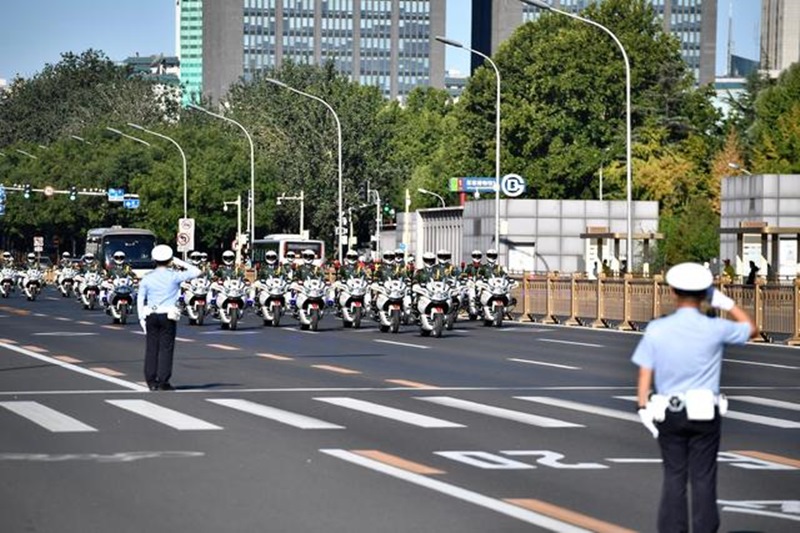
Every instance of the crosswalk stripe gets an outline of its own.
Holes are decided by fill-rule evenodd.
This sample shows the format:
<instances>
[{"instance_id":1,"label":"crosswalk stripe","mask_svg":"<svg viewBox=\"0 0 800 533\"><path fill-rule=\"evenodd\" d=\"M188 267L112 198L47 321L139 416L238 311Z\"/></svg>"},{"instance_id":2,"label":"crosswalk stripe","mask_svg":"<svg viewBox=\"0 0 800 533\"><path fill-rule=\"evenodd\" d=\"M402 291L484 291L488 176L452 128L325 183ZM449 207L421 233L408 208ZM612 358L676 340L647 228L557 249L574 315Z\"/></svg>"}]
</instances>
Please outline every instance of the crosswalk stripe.
<instances>
[{"instance_id":1,"label":"crosswalk stripe","mask_svg":"<svg viewBox=\"0 0 800 533\"><path fill-rule=\"evenodd\" d=\"M632 413L625 411L596 406L572 401L547 397L519 396L516 399L579 411L602 416L635 422L641 422L638 414Z\"/></svg>"},{"instance_id":2,"label":"crosswalk stripe","mask_svg":"<svg viewBox=\"0 0 800 533\"><path fill-rule=\"evenodd\" d=\"M223 428L218 426L168 408L157 405L145 400L104 400L108 403L181 431L188 430L218 430Z\"/></svg>"},{"instance_id":3,"label":"crosswalk stripe","mask_svg":"<svg viewBox=\"0 0 800 533\"><path fill-rule=\"evenodd\" d=\"M52 409L37 402L29 401L14 401L10 402L0 402L1 406L27 419L52 432L93 432L98 430L76 419Z\"/></svg>"},{"instance_id":4,"label":"crosswalk stripe","mask_svg":"<svg viewBox=\"0 0 800 533\"><path fill-rule=\"evenodd\" d=\"M246 400L234 399L208 399L209 402L265 418L301 429L344 429L344 427L317 419L303 415L260 404Z\"/></svg>"},{"instance_id":5,"label":"crosswalk stripe","mask_svg":"<svg viewBox=\"0 0 800 533\"><path fill-rule=\"evenodd\" d=\"M434 403L445 406L477 413L500 418L534 426L550 428L584 427L582 425L514 410L492 406L446 396L432 397L417 397L416 399Z\"/></svg>"},{"instance_id":6,"label":"crosswalk stripe","mask_svg":"<svg viewBox=\"0 0 800 533\"><path fill-rule=\"evenodd\" d=\"M800 411L800 404L798 403L770 399L751 396L740 396L729 396L729 399L744 402L766 406L796 411Z\"/></svg>"},{"instance_id":7,"label":"crosswalk stripe","mask_svg":"<svg viewBox=\"0 0 800 533\"><path fill-rule=\"evenodd\" d=\"M315 400L382 417L424 428L461 428L466 426L440 419L403 410L352 398L342 397L317 397Z\"/></svg>"}]
</instances>

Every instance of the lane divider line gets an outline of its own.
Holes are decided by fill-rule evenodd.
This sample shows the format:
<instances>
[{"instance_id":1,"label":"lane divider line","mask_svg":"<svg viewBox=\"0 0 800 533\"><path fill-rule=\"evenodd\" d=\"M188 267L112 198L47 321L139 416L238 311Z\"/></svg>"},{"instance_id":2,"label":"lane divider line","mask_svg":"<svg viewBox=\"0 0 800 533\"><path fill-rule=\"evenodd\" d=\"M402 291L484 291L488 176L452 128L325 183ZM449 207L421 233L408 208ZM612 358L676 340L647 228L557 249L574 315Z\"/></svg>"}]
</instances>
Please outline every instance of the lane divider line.
<instances>
[{"instance_id":1,"label":"lane divider line","mask_svg":"<svg viewBox=\"0 0 800 533\"><path fill-rule=\"evenodd\" d=\"M77 321L77 324L89 326L95 326L96 324L92 322L83 320L81 321Z\"/></svg>"},{"instance_id":2,"label":"lane divider line","mask_svg":"<svg viewBox=\"0 0 800 533\"><path fill-rule=\"evenodd\" d=\"M395 455L390 454L377 450L350 450L356 454L377 461L390 466L398 468L413 473L421 475L438 475L445 474L446 472L426 465L408 460Z\"/></svg>"},{"instance_id":3,"label":"lane divider line","mask_svg":"<svg viewBox=\"0 0 800 533\"><path fill-rule=\"evenodd\" d=\"M574 341L570 341L555 339L542 338L538 338L537 340L543 342L555 343L581 346L598 348L602 348L605 346L599 344L580 342Z\"/></svg>"},{"instance_id":4,"label":"lane divider line","mask_svg":"<svg viewBox=\"0 0 800 533\"><path fill-rule=\"evenodd\" d=\"M178 337L176 336L175 340L177 341L189 343L194 343L195 341L194 339L182 337Z\"/></svg>"},{"instance_id":5,"label":"lane divider line","mask_svg":"<svg viewBox=\"0 0 800 533\"><path fill-rule=\"evenodd\" d=\"M275 360L280 361L289 361L293 360L293 358L281 355L276 354L264 353L256 353L256 356L267 359Z\"/></svg>"},{"instance_id":6,"label":"lane divider line","mask_svg":"<svg viewBox=\"0 0 800 533\"><path fill-rule=\"evenodd\" d=\"M54 358L66 363L77 364L82 363L82 360L66 355L56 355L58 356L54 356Z\"/></svg>"},{"instance_id":7,"label":"lane divider line","mask_svg":"<svg viewBox=\"0 0 800 533\"><path fill-rule=\"evenodd\" d=\"M310 365L314 368L320 369L342 374L349 375L353 375L360 374L362 372L354 370L338 366L332 365L328 365L318 364L316 365Z\"/></svg>"},{"instance_id":8,"label":"lane divider line","mask_svg":"<svg viewBox=\"0 0 800 533\"><path fill-rule=\"evenodd\" d=\"M409 343L380 339L374 339L373 338L374 342L393 345L413 348L420 349L430 349L430 347L425 345L420 345Z\"/></svg>"},{"instance_id":9,"label":"lane divider line","mask_svg":"<svg viewBox=\"0 0 800 533\"><path fill-rule=\"evenodd\" d=\"M28 350L23 347L18 347L10 344L0 343L0 348L4 348L33 358L39 360L50 363L75 372L86 375L124 387L132 390L144 392L149 389L136 383L109 376L69 363L59 360L53 357L47 356Z\"/></svg>"},{"instance_id":10,"label":"lane divider line","mask_svg":"<svg viewBox=\"0 0 800 533\"><path fill-rule=\"evenodd\" d=\"M41 313L34 313L33 316L42 318L44 317L48 317L48 315Z\"/></svg>"},{"instance_id":11,"label":"lane divider line","mask_svg":"<svg viewBox=\"0 0 800 533\"><path fill-rule=\"evenodd\" d=\"M733 453L769 462L775 463L800 469L800 460L795 459L769 453L765 452L744 450L746 451L733 451Z\"/></svg>"},{"instance_id":12,"label":"lane divider line","mask_svg":"<svg viewBox=\"0 0 800 533\"><path fill-rule=\"evenodd\" d=\"M581 370L581 368L572 366L543 362L517 358L508 358L509 361L522 363L536 365L552 367L571 370Z\"/></svg>"},{"instance_id":13,"label":"lane divider line","mask_svg":"<svg viewBox=\"0 0 800 533\"><path fill-rule=\"evenodd\" d=\"M103 325L102 328L111 330L120 331L125 329L121 326L113 325Z\"/></svg>"},{"instance_id":14,"label":"lane divider line","mask_svg":"<svg viewBox=\"0 0 800 533\"><path fill-rule=\"evenodd\" d=\"M67 322L71 322L72 320L72 319L64 317L54 317L54 320L58 321Z\"/></svg>"},{"instance_id":15,"label":"lane divider line","mask_svg":"<svg viewBox=\"0 0 800 533\"><path fill-rule=\"evenodd\" d=\"M745 396L734 395L727 397L731 400L734 400L744 402L760 405L778 408L796 411L800 411L800 403L797 403L779 400L775 400L771 399L745 395Z\"/></svg>"},{"instance_id":16,"label":"lane divider line","mask_svg":"<svg viewBox=\"0 0 800 533\"><path fill-rule=\"evenodd\" d=\"M561 533L590 533L590 531L524 508L506 502L435 479L422 475L417 474L365 457L344 449L320 449L321 453L411 483L477 506L485 508L530 524L538 526L546 530Z\"/></svg>"},{"instance_id":17,"label":"lane divider line","mask_svg":"<svg viewBox=\"0 0 800 533\"><path fill-rule=\"evenodd\" d=\"M238 351L241 349L240 348L233 346L222 344L206 344L207 347L209 347L218 349L226 351Z\"/></svg>"},{"instance_id":18,"label":"lane divider line","mask_svg":"<svg viewBox=\"0 0 800 533\"><path fill-rule=\"evenodd\" d=\"M505 501L514 505L564 521L579 527L584 528L597 533L635 533L635 530L629 529L607 522L561 507L536 499L505 499Z\"/></svg>"},{"instance_id":19,"label":"lane divider line","mask_svg":"<svg viewBox=\"0 0 800 533\"><path fill-rule=\"evenodd\" d=\"M22 348L23 348L30 351L38 353L48 353L49 351L47 349L33 345L23 345Z\"/></svg>"},{"instance_id":20,"label":"lane divider line","mask_svg":"<svg viewBox=\"0 0 800 533\"><path fill-rule=\"evenodd\" d=\"M117 371L110 368L104 367L90 367L90 369L96 372L113 377L117 377L124 376L125 374Z\"/></svg>"},{"instance_id":21,"label":"lane divider line","mask_svg":"<svg viewBox=\"0 0 800 533\"><path fill-rule=\"evenodd\" d=\"M395 384L416 389L425 389L434 390L439 388L439 387L418 382L408 380L400 379L385 379L386 382Z\"/></svg>"},{"instance_id":22,"label":"lane divider line","mask_svg":"<svg viewBox=\"0 0 800 533\"><path fill-rule=\"evenodd\" d=\"M747 364L757 366L761 366L773 368L778 368L785 369L796 370L800 369L800 367L794 366L777 364L758 362L752 361L738 360L726 358L722 360L727 363L732 363Z\"/></svg>"}]
</instances>

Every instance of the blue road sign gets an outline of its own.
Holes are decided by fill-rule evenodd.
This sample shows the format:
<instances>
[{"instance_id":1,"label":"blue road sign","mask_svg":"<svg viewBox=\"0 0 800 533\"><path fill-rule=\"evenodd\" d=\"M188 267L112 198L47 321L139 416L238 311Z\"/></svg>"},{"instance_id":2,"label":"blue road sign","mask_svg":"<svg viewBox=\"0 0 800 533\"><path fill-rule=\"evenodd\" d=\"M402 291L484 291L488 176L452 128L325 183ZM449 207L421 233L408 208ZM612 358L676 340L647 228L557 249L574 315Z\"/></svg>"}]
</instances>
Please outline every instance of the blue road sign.
<instances>
[{"instance_id":1,"label":"blue road sign","mask_svg":"<svg viewBox=\"0 0 800 533\"><path fill-rule=\"evenodd\" d=\"M108 194L108 201L113 202L123 202L125 198L125 190L121 188L109 188L107 192Z\"/></svg>"},{"instance_id":2,"label":"blue road sign","mask_svg":"<svg viewBox=\"0 0 800 533\"><path fill-rule=\"evenodd\" d=\"M123 204L124 208L129 209L135 209L139 208L140 204L140 200L138 199L124 199Z\"/></svg>"},{"instance_id":3,"label":"blue road sign","mask_svg":"<svg viewBox=\"0 0 800 533\"><path fill-rule=\"evenodd\" d=\"M0 185L0 201L4 201L6 198L6 190L4 186L2 185Z\"/></svg>"},{"instance_id":4,"label":"blue road sign","mask_svg":"<svg viewBox=\"0 0 800 533\"><path fill-rule=\"evenodd\" d=\"M4 203L0 203L0 216L3 216L5 213L5 205Z\"/></svg>"}]
</instances>

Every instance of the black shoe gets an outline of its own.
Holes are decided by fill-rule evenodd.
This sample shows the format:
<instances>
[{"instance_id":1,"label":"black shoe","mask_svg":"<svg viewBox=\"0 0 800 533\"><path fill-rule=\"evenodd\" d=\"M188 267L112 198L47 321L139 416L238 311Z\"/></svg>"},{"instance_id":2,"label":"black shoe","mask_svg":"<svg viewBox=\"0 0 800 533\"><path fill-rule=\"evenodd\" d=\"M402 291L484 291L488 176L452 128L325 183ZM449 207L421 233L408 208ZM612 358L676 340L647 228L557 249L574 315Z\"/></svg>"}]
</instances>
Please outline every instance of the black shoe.
<instances>
[{"instance_id":1,"label":"black shoe","mask_svg":"<svg viewBox=\"0 0 800 533\"><path fill-rule=\"evenodd\" d=\"M158 385L158 390L161 391L174 391L175 389L170 383L166 382L167 383L162 383Z\"/></svg>"},{"instance_id":2,"label":"black shoe","mask_svg":"<svg viewBox=\"0 0 800 533\"><path fill-rule=\"evenodd\" d=\"M148 387L150 391L157 391L158 389L158 384L154 382L150 383L148 383Z\"/></svg>"}]
</instances>

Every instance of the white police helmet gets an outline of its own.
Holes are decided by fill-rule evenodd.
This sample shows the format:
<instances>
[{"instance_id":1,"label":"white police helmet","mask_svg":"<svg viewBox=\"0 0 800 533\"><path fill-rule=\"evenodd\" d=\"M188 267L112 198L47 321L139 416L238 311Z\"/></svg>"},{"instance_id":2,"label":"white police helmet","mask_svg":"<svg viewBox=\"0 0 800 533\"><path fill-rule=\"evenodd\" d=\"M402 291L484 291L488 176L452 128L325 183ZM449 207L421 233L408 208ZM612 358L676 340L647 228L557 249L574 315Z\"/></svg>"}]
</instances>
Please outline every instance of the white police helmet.
<instances>
[{"instance_id":1,"label":"white police helmet","mask_svg":"<svg viewBox=\"0 0 800 533\"><path fill-rule=\"evenodd\" d=\"M235 259L235 254L234 252L230 250L226 250L222 255L222 260L224 264L228 266L232 265Z\"/></svg>"},{"instance_id":2,"label":"white police helmet","mask_svg":"<svg viewBox=\"0 0 800 533\"><path fill-rule=\"evenodd\" d=\"M429 267L434 265L436 260L436 258L433 252L425 252L422 257L424 266L429 266Z\"/></svg>"},{"instance_id":3,"label":"white police helmet","mask_svg":"<svg viewBox=\"0 0 800 533\"><path fill-rule=\"evenodd\" d=\"M116 251L113 255L113 259L114 263L118 265L122 265L125 261L126 255L123 251Z\"/></svg>"},{"instance_id":4,"label":"white police helmet","mask_svg":"<svg viewBox=\"0 0 800 533\"><path fill-rule=\"evenodd\" d=\"M265 256L265 260L268 264L272 265L276 263L278 259L278 257L277 252L273 250L270 250L266 252Z\"/></svg>"},{"instance_id":5,"label":"white police helmet","mask_svg":"<svg viewBox=\"0 0 800 533\"><path fill-rule=\"evenodd\" d=\"M161 244L154 247L151 253L151 256L154 261L161 262L166 262L170 261L173 257L173 252L170 246L165 244Z\"/></svg>"},{"instance_id":6,"label":"white police helmet","mask_svg":"<svg viewBox=\"0 0 800 533\"><path fill-rule=\"evenodd\" d=\"M382 254L382 258L384 262L389 263L390 263L394 262L396 255L395 257L395 252L392 250L385 250Z\"/></svg>"},{"instance_id":7,"label":"white police helmet","mask_svg":"<svg viewBox=\"0 0 800 533\"><path fill-rule=\"evenodd\" d=\"M36 254L32 252L31 252L26 255L28 263L29 262L34 262L36 259Z\"/></svg>"},{"instance_id":8,"label":"white police helmet","mask_svg":"<svg viewBox=\"0 0 800 533\"><path fill-rule=\"evenodd\" d=\"M304 262L309 265L313 262L316 257L315 253L312 249L307 249L302 252L302 257Z\"/></svg>"},{"instance_id":9,"label":"white police helmet","mask_svg":"<svg viewBox=\"0 0 800 533\"><path fill-rule=\"evenodd\" d=\"M63 252L61 256L63 260L64 259L70 259L71 257L71 256L70 252L66 251L64 252Z\"/></svg>"},{"instance_id":10,"label":"white police helmet","mask_svg":"<svg viewBox=\"0 0 800 533\"><path fill-rule=\"evenodd\" d=\"M189 259L192 264L197 265L201 262L202 258L202 254L198 251L192 251L189 255Z\"/></svg>"},{"instance_id":11,"label":"white police helmet","mask_svg":"<svg viewBox=\"0 0 800 533\"><path fill-rule=\"evenodd\" d=\"M346 262L351 265L355 265L357 263L358 259L358 253L354 250L348 250L348 251L345 258Z\"/></svg>"},{"instance_id":12,"label":"white police helmet","mask_svg":"<svg viewBox=\"0 0 800 533\"><path fill-rule=\"evenodd\" d=\"M481 251L476 249L471 252L471 257L474 262L480 262L482 259L483 255Z\"/></svg>"},{"instance_id":13,"label":"white police helmet","mask_svg":"<svg viewBox=\"0 0 800 533\"><path fill-rule=\"evenodd\" d=\"M710 271L701 264L689 262L685 262L674 266L667 271L666 278L667 283L674 289L691 292L705 291L713 284L713 276Z\"/></svg>"}]
</instances>

